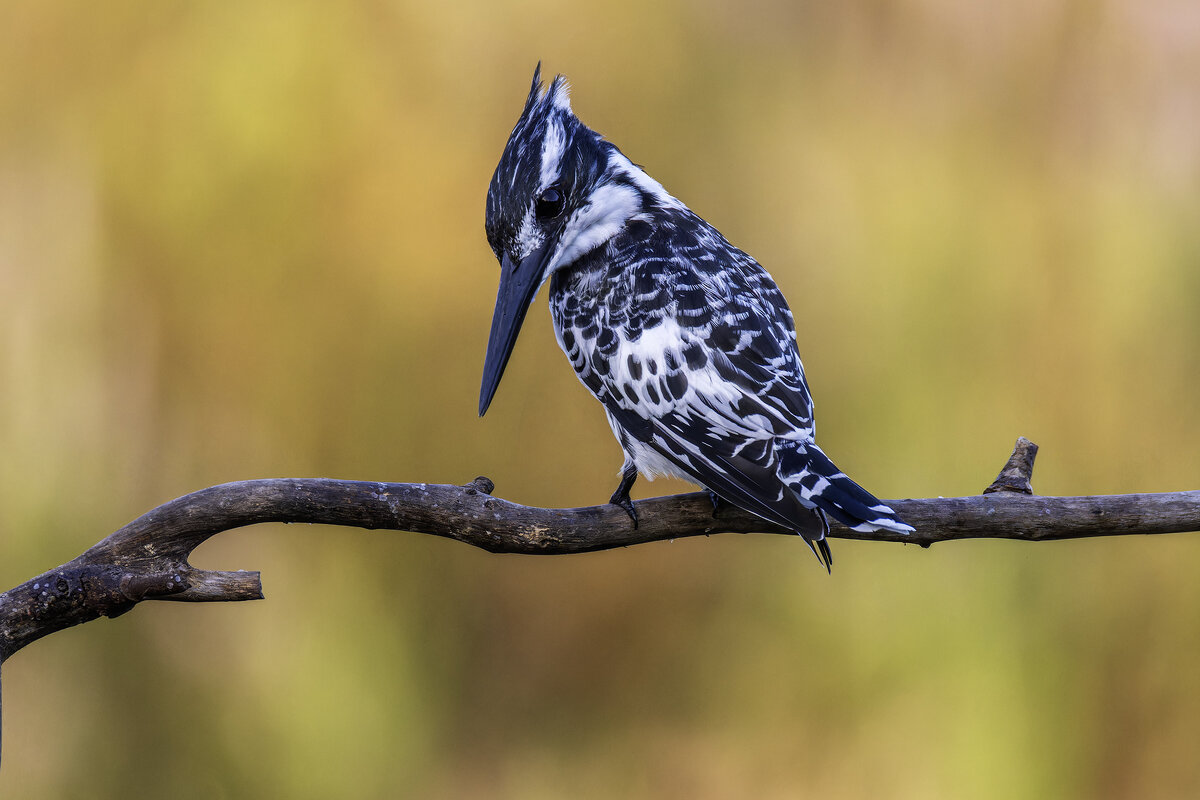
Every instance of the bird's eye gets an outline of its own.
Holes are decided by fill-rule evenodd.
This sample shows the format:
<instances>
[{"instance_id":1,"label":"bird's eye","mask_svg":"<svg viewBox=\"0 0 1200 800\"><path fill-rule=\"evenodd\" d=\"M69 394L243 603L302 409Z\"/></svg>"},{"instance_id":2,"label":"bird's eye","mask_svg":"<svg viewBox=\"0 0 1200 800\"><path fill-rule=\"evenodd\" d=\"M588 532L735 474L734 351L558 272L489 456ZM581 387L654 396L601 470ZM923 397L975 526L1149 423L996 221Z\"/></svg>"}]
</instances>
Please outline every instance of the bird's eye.
<instances>
[{"instance_id":1,"label":"bird's eye","mask_svg":"<svg viewBox=\"0 0 1200 800\"><path fill-rule=\"evenodd\" d=\"M538 218L542 220L548 220L556 218L563 213L565 206L565 197L557 187L551 186L544 191L537 199L535 205L535 211Z\"/></svg>"}]
</instances>

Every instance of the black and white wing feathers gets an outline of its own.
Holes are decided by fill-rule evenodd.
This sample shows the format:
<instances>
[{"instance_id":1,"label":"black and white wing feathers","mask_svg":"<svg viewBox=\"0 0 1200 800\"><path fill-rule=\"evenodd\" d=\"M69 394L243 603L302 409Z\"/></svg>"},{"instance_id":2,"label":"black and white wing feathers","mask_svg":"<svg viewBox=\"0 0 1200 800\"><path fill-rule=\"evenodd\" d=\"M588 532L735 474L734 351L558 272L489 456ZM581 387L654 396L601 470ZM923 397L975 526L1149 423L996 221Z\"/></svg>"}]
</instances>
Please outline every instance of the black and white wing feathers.
<instances>
[{"instance_id":1,"label":"black and white wing feathers","mask_svg":"<svg viewBox=\"0 0 1200 800\"><path fill-rule=\"evenodd\" d=\"M632 225L627 235L614 238L603 262L576 271L569 291L552 291L552 307L561 343L583 383L601 400L625 451L642 472L676 475L703 485L724 499L821 544L824 556L824 518L814 521L813 509L827 512L852 528L909 530L889 509L839 471L813 442L812 403L796 347L793 320L783 295L756 261L734 247L699 218L688 213L689 236L674 235L679 227L661 223L653 227Z\"/></svg>"}]
</instances>

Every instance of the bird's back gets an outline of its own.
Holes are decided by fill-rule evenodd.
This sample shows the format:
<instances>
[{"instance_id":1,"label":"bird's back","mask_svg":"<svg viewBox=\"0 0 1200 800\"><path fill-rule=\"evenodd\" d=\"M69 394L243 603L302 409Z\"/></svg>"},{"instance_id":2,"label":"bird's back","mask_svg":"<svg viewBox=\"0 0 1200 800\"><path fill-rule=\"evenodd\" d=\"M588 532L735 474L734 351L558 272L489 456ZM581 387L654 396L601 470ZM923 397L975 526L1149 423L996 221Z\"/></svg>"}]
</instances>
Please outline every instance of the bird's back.
<instances>
[{"instance_id":1,"label":"bird's back","mask_svg":"<svg viewBox=\"0 0 1200 800\"><path fill-rule=\"evenodd\" d=\"M721 497L778 524L800 530L821 549L820 558L828 565L830 557L821 532L812 533L812 510L826 512L853 528L910 530L890 509L839 470L813 442L812 403L798 352L792 314L773 279L753 258L735 247L697 215L683 207L656 210L649 218L632 220L621 233L552 279L550 304L559 341L584 385L601 401L627 457L642 473L674 475L702 485Z\"/></svg>"},{"instance_id":2,"label":"bird's back","mask_svg":"<svg viewBox=\"0 0 1200 800\"><path fill-rule=\"evenodd\" d=\"M807 439L812 437L812 406L796 344L793 318L785 300L769 274L752 258L729 243L717 230L686 208L657 209L649 219L632 220L620 234L552 279L550 303L559 341L584 385L602 402L643 415L711 422L719 432L731 428L747 435Z\"/></svg>"}]
</instances>

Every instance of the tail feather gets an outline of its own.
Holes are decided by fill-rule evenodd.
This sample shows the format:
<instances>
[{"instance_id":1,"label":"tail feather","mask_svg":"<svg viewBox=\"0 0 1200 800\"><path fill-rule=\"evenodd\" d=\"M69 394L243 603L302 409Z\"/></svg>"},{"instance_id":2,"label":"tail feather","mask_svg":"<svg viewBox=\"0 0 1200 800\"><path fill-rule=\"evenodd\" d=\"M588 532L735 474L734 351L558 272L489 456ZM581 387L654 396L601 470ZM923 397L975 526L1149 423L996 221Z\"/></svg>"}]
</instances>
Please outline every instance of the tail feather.
<instances>
[{"instance_id":1,"label":"tail feather","mask_svg":"<svg viewBox=\"0 0 1200 800\"><path fill-rule=\"evenodd\" d=\"M825 567L828 573L831 574L832 560L832 555L827 536L829 529L828 521L824 512L819 509L814 510L820 521L823 529L820 538L816 539L815 542L806 539L806 541Z\"/></svg>"},{"instance_id":2,"label":"tail feather","mask_svg":"<svg viewBox=\"0 0 1200 800\"><path fill-rule=\"evenodd\" d=\"M824 511L854 531L865 532L883 529L905 534L913 532L914 528L901 520L893 509L880 501L838 469L828 457L812 442L794 444L781 453L781 476L803 504Z\"/></svg>"}]
</instances>

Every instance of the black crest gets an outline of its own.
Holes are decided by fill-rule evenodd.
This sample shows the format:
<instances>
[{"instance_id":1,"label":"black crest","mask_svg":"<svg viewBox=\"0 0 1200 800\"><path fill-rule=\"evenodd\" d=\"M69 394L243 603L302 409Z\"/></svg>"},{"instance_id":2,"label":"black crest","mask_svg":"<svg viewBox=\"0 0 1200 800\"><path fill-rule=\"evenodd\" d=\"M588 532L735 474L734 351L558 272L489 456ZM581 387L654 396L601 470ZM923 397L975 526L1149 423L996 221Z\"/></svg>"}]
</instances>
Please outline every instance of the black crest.
<instances>
[{"instance_id":1,"label":"black crest","mask_svg":"<svg viewBox=\"0 0 1200 800\"><path fill-rule=\"evenodd\" d=\"M499 259L505 251L512 252L512 245L524 218L541 186L547 135L554 134L562 192L567 196L579 196L582 184L593 178L603 166L604 159L599 147L600 137L580 123L571 110L566 79L558 74L547 86L543 87L540 61L532 77L529 93L520 116L510 135L489 186L486 210L486 230L489 243Z\"/></svg>"}]
</instances>

